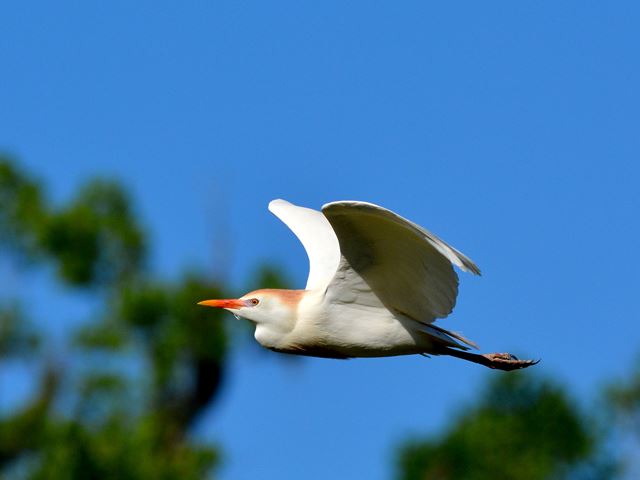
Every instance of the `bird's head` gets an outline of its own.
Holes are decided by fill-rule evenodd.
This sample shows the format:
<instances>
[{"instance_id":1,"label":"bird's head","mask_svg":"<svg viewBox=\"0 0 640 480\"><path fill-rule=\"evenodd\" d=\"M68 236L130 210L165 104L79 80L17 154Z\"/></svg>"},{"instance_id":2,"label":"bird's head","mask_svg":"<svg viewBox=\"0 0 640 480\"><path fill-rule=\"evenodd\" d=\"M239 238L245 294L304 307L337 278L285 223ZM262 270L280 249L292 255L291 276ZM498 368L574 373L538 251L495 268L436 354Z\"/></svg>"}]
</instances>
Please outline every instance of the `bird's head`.
<instances>
[{"instance_id":1,"label":"bird's head","mask_svg":"<svg viewBox=\"0 0 640 480\"><path fill-rule=\"evenodd\" d=\"M205 300L198 303L200 305L225 309L233 314L234 316L244 318L258 324L263 324L280 325L294 320L298 304L305 291L301 290L287 290L263 289L250 292L237 299L223 299Z\"/></svg>"}]
</instances>

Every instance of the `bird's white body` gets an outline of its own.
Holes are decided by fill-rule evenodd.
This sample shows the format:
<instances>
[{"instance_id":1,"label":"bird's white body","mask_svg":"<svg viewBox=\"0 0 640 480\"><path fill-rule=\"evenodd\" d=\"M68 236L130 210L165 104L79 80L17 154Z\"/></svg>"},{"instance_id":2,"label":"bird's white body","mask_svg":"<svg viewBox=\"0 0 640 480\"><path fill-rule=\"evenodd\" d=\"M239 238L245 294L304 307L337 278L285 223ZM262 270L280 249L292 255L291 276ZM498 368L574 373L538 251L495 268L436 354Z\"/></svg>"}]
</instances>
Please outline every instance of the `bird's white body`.
<instances>
[{"instance_id":1,"label":"bird's white body","mask_svg":"<svg viewBox=\"0 0 640 480\"><path fill-rule=\"evenodd\" d=\"M520 361L507 354L476 355L464 351L476 345L458 334L433 325L436 319L446 317L454 307L458 291L458 278L452 265L479 275L479 269L470 259L428 231L384 208L365 202L335 202L325 205L321 212L293 205L283 200L273 200L268 208L289 226L302 243L309 257L310 269L305 290L256 290L234 300L207 300L200 304L226 309L255 323L255 338L262 346L279 352L331 358L374 357L410 354L444 354L456 356L495 368L509 369L522 368L531 365L531 361Z\"/></svg>"},{"instance_id":2,"label":"bird's white body","mask_svg":"<svg viewBox=\"0 0 640 480\"><path fill-rule=\"evenodd\" d=\"M429 345L428 335L424 335L420 338L412 335L401 318L394 317L389 310L373 307L354 304L336 304L331 302L320 289L304 291L298 304L292 307L282 303L276 309L286 312L293 308L292 321L286 323L289 328L283 328L283 322L276 325L261 322L256 324L255 338L262 346L279 352L338 358L389 356L424 352ZM265 291L256 291L248 295L259 295Z\"/></svg>"}]
</instances>

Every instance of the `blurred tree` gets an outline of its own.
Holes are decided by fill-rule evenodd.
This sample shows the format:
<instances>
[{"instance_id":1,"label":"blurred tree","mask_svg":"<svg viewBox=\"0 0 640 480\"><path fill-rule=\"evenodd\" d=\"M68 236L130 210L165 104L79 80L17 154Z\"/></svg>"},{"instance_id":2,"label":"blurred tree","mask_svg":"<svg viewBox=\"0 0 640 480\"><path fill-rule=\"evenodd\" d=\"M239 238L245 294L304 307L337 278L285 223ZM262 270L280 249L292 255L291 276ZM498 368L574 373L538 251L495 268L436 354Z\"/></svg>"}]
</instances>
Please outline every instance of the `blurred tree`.
<instances>
[{"instance_id":1,"label":"blurred tree","mask_svg":"<svg viewBox=\"0 0 640 480\"><path fill-rule=\"evenodd\" d=\"M619 381L608 386L606 390L606 396L609 404L618 422L625 425L629 430L640 438L640 362L638 362L634 369L626 380Z\"/></svg>"},{"instance_id":2,"label":"blurred tree","mask_svg":"<svg viewBox=\"0 0 640 480\"><path fill-rule=\"evenodd\" d=\"M418 440L407 443L400 449L398 478L405 480L490 479L527 480L557 478L575 478L576 467L583 466L579 478L609 478L606 466L595 465L584 468L596 450L595 430L590 427L590 420L582 414L560 386L522 372L494 376L480 400L461 415L442 435L426 440Z\"/></svg>"},{"instance_id":3,"label":"blurred tree","mask_svg":"<svg viewBox=\"0 0 640 480\"><path fill-rule=\"evenodd\" d=\"M187 434L201 412L216 398L223 376L228 339L219 312L194 307L199 299L226 295L216 282L191 272L175 283L153 277L144 269L148 241L132 210L130 198L118 183L99 180L88 182L70 202L56 209L48 202L41 185L19 169L16 162L0 156L0 255L17 259L22 266L54 265L58 281L74 288L90 290L94 296L103 300L99 315L73 335L73 368L44 357L40 391L32 403L0 419L0 475L21 478L195 479L205 477L218 459L215 447L195 444ZM18 299L3 299L0 305L0 361L11 356L33 354L44 339L38 337L34 324L27 322ZM269 276L271 284L281 282L277 274L267 269L260 274ZM64 408L53 408L55 400L63 398Z\"/></svg>"},{"instance_id":4,"label":"blurred tree","mask_svg":"<svg viewBox=\"0 0 640 480\"><path fill-rule=\"evenodd\" d=\"M606 411L611 425L613 443L616 447L612 449L612 455L617 459L619 469L622 473L624 478L637 478L640 473L640 457L638 453L640 446L640 361L638 361L626 379L618 379L606 387L605 392Z\"/></svg>"}]
</instances>

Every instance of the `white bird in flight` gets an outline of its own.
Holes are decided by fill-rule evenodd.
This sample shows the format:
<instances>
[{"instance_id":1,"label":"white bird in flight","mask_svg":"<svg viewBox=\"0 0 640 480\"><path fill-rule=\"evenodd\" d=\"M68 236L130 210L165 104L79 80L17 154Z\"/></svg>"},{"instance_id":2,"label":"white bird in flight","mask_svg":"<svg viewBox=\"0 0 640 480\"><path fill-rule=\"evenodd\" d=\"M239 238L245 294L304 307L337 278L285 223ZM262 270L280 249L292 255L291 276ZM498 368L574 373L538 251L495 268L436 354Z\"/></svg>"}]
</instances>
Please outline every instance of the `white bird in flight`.
<instances>
[{"instance_id":1,"label":"white bird in flight","mask_svg":"<svg viewBox=\"0 0 640 480\"><path fill-rule=\"evenodd\" d=\"M255 338L264 347L277 352L329 358L378 357L413 354L452 356L501 370L522 369L538 362L530 360L520 360L508 353L474 354L467 351L476 344L457 333L434 325L435 320L448 316L453 311L458 291L458 277L452 265L479 275L479 269L470 259L425 229L386 209L370 203L355 201L338 201L324 205L321 212L278 199L269 203L269 210L287 225L303 244L309 258L309 276L304 290L269 289L255 290L237 299L204 300L199 305L222 308L255 324Z\"/></svg>"}]
</instances>

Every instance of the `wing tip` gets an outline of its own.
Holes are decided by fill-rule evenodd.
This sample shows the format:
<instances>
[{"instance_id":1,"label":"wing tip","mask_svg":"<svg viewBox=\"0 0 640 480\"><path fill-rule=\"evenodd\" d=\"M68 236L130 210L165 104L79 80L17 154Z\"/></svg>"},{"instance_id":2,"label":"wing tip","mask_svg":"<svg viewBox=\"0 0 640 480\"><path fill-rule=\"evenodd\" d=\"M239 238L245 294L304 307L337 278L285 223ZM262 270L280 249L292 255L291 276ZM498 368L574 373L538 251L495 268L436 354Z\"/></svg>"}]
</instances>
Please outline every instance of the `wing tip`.
<instances>
[{"instance_id":1,"label":"wing tip","mask_svg":"<svg viewBox=\"0 0 640 480\"><path fill-rule=\"evenodd\" d=\"M270 201L268 205L268 209L273 213L276 208L283 206L292 205L291 203L283 199L279 198Z\"/></svg>"},{"instance_id":2,"label":"wing tip","mask_svg":"<svg viewBox=\"0 0 640 480\"><path fill-rule=\"evenodd\" d=\"M468 257L458 250L450 246L445 244L453 255L453 259L449 256L450 261L457 266L463 271L471 273L478 276L482 276L480 268Z\"/></svg>"},{"instance_id":3,"label":"wing tip","mask_svg":"<svg viewBox=\"0 0 640 480\"><path fill-rule=\"evenodd\" d=\"M467 258L466 258L462 260L462 265L460 265L460 267L463 271L471 273L478 276L482 276L482 273L478 266L469 259Z\"/></svg>"}]
</instances>

